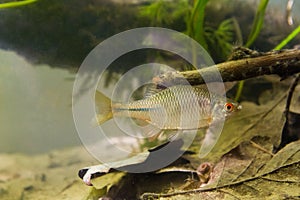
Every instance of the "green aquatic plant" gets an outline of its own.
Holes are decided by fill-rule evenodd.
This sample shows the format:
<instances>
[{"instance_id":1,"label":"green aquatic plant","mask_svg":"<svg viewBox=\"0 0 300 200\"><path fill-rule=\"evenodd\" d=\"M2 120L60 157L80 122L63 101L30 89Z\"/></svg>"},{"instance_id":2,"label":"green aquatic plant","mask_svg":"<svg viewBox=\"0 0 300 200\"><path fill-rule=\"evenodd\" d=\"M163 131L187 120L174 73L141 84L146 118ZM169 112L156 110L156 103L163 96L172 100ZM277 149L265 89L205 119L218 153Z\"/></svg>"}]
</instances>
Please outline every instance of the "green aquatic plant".
<instances>
[{"instance_id":1,"label":"green aquatic plant","mask_svg":"<svg viewBox=\"0 0 300 200\"><path fill-rule=\"evenodd\" d=\"M285 46L300 33L300 24L297 28L292 31L292 33L291 33L283 40L273 49L275 50L279 50L283 48Z\"/></svg>"},{"instance_id":2,"label":"green aquatic plant","mask_svg":"<svg viewBox=\"0 0 300 200\"><path fill-rule=\"evenodd\" d=\"M148 5L142 6L140 10L140 16L146 17L150 19L150 24L153 26L166 26L170 28L171 24L174 22L178 23L178 19L184 19L184 23L185 27L182 28L178 27L174 27L180 31L184 32L196 40L207 50L207 45L204 34L204 25L205 7L209 0L196 0L192 3L187 0L176 0L172 2L161 0L157 0L159 1L154 1Z\"/></svg>"},{"instance_id":3,"label":"green aquatic plant","mask_svg":"<svg viewBox=\"0 0 300 200\"><path fill-rule=\"evenodd\" d=\"M240 43L242 42L241 30L235 18L229 18L231 19L226 19L220 23L220 25L216 29L212 27L205 27L205 40L207 41L208 47L210 52L214 52L213 58L214 56L215 60L215 61L222 60L226 60L230 53L232 49L232 45L235 40L237 40L239 44Z\"/></svg>"},{"instance_id":4,"label":"green aquatic plant","mask_svg":"<svg viewBox=\"0 0 300 200\"><path fill-rule=\"evenodd\" d=\"M187 0L175 0L174 3L167 2L163 0L158 0L148 5L144 5L140 7L139 11L141 16L150 18L150 25L153 26L160 26L169 25L173 23L178 21L180 19L184 19L184 21L186 17L186 13L189 12L189 4Z\"/></svg>"},{"instance_id":5,"label":"green aquatic plant","mask_svg":"<svg viewBox=\"0 0 300 200\"><path fill-rule=\"evenodd\" d=\"M216 27L213 25L206 23L205 20L207 5L210 1L212 7L217 1L201 0L190 1L186 0L176 0L172 2L160 0L158 0L142 7L140 11L141 16L145 17L150 19L150 24L153 26L162 26L175 29L185 33L198 42L209 52L210 52L216 61L221 61L226 60L227 57L232 48L235 40L242 41L241 31L238 23L235 18L226 19L220 22L220 24ZM198 63L193 62L194 66ZM171 26L176 23L175 27Z\"/></svg>"},{"instance_id":6,"label":"green aquatic plant","mask_svg":"<svg viewBox=\"0 0 300 200\"><path fill-rule=\"evenodd\" d=\"M251 30L251 31L246 42L245 47L250 47L254 42L258 36L262 29L265 15L265 13L269 0L261 0L256 13ZM244 84L244 82L243 80L239 82L238 87L235 98L235 102L239 100L242 93L243 88Z\"/></svg>"},{"instance_id":7,"label":"green aquatic plant","mask_svg":"<svg viewBox=\"0 0 300 200\"><path fill-rule=\"evenodd\" d=\"M0 9L7 8L11 8L16 7L23 6L37 2L39 0L25 0L23 1L18 1L3 3L0 4Z\"/></svg>"},{"instance_id":8,"label":"green aquatic plant","mask_svg":"<svg viewBox=\"0 0 300 200\"><path fill-rule=\"evenodd\" d=\"M247 41L245 45L246 47L250 47L256 39L261 31L261 28L262 30L265 14L265 13L269 0L261 0L256 13L253 23L251 31L248 37Z\"/></svg>"},{"instance_id":9,"label":"green aquatic plant","mask_svg":"<svg viewBox=\"0 0 300 200\"><path fill-rule=\"evenodd\" d=\"M192 10L191 15L187 23L187 34L193 38L197 41L206 49L208 49L208 47L207 43L205 39L204 32L204 20L206 4L207 4L209 0L196 0L194 3Z\"/></svg>"},{"instance_id":10,"label":"green aquatic plant","mask_svg":"<svg viewBox=\"0 0 300 200\"><path fill-rule=\"evenodd\" d=\"M206 5L209 0L197 0L192 2L187 0L176 0L171 2L162 0L157 0L159 1L154 1L148 5L141 7L140 12L141 16L144 17L149 18L151 26L161 26L174 29L185 33L197 41L207 50L207 44L204 35L204 19L205 9ZM193 66L197 66L196 59L193 59ZM188 70L188 67L183 67L183 70Z\"/></svg>"}]
</instances>

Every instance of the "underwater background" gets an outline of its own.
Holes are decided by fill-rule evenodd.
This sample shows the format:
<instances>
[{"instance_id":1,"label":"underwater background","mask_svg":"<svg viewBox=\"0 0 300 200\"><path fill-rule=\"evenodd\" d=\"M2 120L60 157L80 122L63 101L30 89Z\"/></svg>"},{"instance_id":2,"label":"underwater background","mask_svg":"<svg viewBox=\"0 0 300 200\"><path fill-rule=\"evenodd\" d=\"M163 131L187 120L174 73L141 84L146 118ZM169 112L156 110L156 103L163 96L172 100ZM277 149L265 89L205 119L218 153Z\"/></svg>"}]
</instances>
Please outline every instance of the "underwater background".
<instances>
[{"instance_id":1,"label":"underwater background","mask_svg":"<svg viewBox=\"0 0 300 200\"><path fill-rule=\"evenodd\" d=\"M84 6L80 13L70 8L74 7L79 9L80 4L88 5L90 1L83 3L68 1L42 1L28 7L5 9L0 10L0 57L0 91L1 97L0 102L0 119L1 123L0 130L0 152L40 153L72 146L81 145L73 123L72 112L72 89L76 74L76 70L80 65L87 53L101 41L121 31L141 26L153 26L149 19L137 16L137 4L127 5L124 9L119 5L114 6L110 5L102 6L100 0L97 6ZM269 22L268 28L263 28L263 34L273 34L277 42L282 35L277 28L284 20L286 1L270 0L266 17ZM300 16L300 3L295 1L292 13L296 24ZM257 45L253 45L256 50L264 51L271 50L268 46L264 47L260 40L267 40L262 35L258 40ZM56 29L61 26L61 19L65 19L67 24L65 30ZM88 12L87 8L100 10L98 16L93 12ZM245 1L234 0L229 4L237 4L246 3ZM120 18L122 14L131 16L123 22ZM169 26L181 29L182 24L166 25ZM88 44L86 40L96 39L93 44ZM109 21L109 15L115 16L115 21ZM86 28L86 38L80 38ZM207 20L214 22L212 16L207 16ZM88 37L88 31L96 34ZM239 13L231 13L231 15L242 15ZM221 0L216 6L222 6ZM249 15L249 27L252 19ZM96 24L95 20L104 24ZM51 9L42 4L50 5Z\"/></svg>"},{"instance_id":2,"label":"underwater background","mask_svg":"<svg viewBox=\"0 0 300 200\"><path fill-rule=\"evenodd\" d=\"M139 27L155 26L169 28L188 34L187 25L188 17L187 13L191 11L192 1L184 0L163 1L89 0L40 0L24 6L0 9L0 199L53 199L52 193L56 195L54 199L94 199L89 197L90 191L89 187L83 185L77 174L79 169L99 163L85 149L82 145L74 124L72 110L72 97L73 85L77 71L84 59L91 50L102 41L117 33ZM224 62L230 54L233 47L242 45L246 43L260 0L210 0L207 4L204 23L206 28L206 38L221 38L219 42L207 39L207 49L216 63ZM259 51L270 51L300 24L300 1L295 1L292 9L293 25L288 25L286 17L287 13L285 9L287 1L277 0L270 0L264 18L264 23L260 33L250 48ZM121 74L132 66L144 63L156 56L160 59L174 59L167 56L160 56L150 51L129 55L113 63L106 79L105 84L109 90ZM247 100L258 104L259 99L256 93L252 95L251 84L258 84L250 81L248 88L246 87L240 101ZM300 37L296 36L285 48L293 48L299 44ZM104 141L97 146L101 150L110 152ZM268 84L263 83L262 90L271 88L272 83ZM111 128L112 133L117 129ZM9 1L0 0L4 3ZM111 157L111 153L106 156Z\"/></svg>"}]
</instances>

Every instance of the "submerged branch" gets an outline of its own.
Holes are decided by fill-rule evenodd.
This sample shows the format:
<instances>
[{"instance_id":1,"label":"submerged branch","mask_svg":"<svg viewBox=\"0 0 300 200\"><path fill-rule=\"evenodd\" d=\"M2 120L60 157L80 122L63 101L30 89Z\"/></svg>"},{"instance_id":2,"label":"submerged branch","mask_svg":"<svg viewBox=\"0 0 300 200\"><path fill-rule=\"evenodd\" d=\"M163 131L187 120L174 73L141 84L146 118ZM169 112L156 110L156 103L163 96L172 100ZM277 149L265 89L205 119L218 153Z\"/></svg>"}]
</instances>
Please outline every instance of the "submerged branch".
<instances>
[{"instance_id":1,"label":"submerged branch","mask_svg":"<svg viewBox=\"0 0 300 200\"><path fill-rule=\"evenodd\" d=\"M210 82L227 82L243 80L264 75L276 74L283 78L291 75L300 72L300 49L294 49L277 51L273 51L265 53L262 53L246 49L252 55L244 55L242 59L238 58L238 60L232 60L197 70L186 71L178 72L168 72L159 76L153 78L153 83L159 86L167 87L173 85L184 84L188 81L192 85L198 85ZM221 81L219 74L222 78Z\"/></svg>"}]
</instances>

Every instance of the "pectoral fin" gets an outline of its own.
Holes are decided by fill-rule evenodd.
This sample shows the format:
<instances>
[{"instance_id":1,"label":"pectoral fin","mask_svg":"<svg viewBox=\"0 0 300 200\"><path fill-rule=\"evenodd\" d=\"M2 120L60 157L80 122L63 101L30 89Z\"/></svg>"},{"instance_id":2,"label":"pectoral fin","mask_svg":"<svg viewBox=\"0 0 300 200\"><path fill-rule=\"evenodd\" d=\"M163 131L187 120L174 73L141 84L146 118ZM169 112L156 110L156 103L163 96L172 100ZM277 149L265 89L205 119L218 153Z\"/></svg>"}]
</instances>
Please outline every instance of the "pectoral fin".
<instances>
[{"instance_id":1,"label":"pectoral fin","mask_svg":"<svg viewBox=\"0 0 300 200\"><path fill-rule=\"evenodd\" d=\"M199 157L202 158L209 154L211 150L212 150L220 136L223 128L223 124L222 121L213 119L210 124L211 125L207 128L204 139L201 146L199 154Z\"/></svg>"},{"instance_id":2,"label":"pectoral fin","mask_svg":"<svg viewBox=\"0 0 300 200\"><path fill-rule=\"evenodd\" d=\"M158 139L159 137L163 132L163 130L149 123L147 124L149 125L145 125L147 126L142 127L143 131L143 136L147 138L150 142L152 142Z\"/></svg>"}]
</instances>

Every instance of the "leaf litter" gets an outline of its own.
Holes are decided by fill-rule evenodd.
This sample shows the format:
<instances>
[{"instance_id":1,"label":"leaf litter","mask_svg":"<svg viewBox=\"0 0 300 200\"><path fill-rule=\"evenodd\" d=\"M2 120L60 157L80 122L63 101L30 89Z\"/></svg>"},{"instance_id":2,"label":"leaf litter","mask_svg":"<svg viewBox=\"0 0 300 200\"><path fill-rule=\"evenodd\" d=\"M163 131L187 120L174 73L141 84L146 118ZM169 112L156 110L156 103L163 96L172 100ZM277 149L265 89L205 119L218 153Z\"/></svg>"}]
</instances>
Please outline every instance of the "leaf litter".
<instances>
[{"instance_id":1,"label":"leaf litter","mask_svg":"<svg viewBox=\"0 0 300 200\"><path fill-rule=\"evenodd\" d=\"M285 89L268 91L267 98L259 100L263 103L260 106L251 102L242 102L243 110L227 121L221 136L209 155L205 158L200 159L197 152L200 149L201 139L203 139L203 132L181 159L186 159L189 163L180 164L161 170L163 173L158 172L141 174L137 175L133 174L126 174L126 178L122 180L121 187L115 184L119 188L118 192L113 194L107 190L106 197L117 198L123 198L130 197L136 199L197 199L201 198L206 199L242 199L247 198L251 199L262 198L268 199L285 198L298 198L300 194L299 188L300 142L298 141L289 144L273 156L272 151L274 146L279 145L282 128L285 122L283 113L287 94ZM214 168L210 175L209 183L201 183L196 170L200 164L208 161L214 165ZM132 184L132 180L136 180L136 184ZM128 197L128 190L132 193Z\"/></svg>"}]
</instances>

